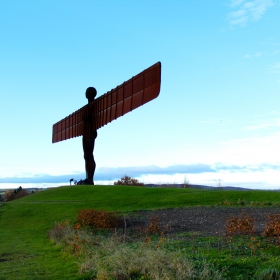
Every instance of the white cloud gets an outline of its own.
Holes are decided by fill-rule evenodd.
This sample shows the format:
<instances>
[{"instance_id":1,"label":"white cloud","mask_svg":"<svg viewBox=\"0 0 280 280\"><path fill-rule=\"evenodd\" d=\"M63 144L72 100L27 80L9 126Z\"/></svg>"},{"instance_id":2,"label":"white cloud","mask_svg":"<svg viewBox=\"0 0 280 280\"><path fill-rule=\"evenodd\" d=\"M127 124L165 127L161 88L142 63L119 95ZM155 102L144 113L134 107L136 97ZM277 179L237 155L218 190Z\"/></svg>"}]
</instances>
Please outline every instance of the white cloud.
<instances>
[{"instance_id":1,"label":"white cloud","mask_svg":"<svg viewBox=\"0 0 280 280\"><path fill-rule=\"evenodd\" d=\"M221 144L221 149L217 155L217 157L221 162L226 163L233 165L257 165L265 163L274 164L279 164L280 154L280 132L276 132L269 135L263 136L259 136L237 139L230 140Z\"/></svg>"},{"instance_id":2,"label":"white cloud","mask_svg":"<svg viewBox=\"0 0 280 280\"><path fill-rule=\"evenodd\" d=\"M268 128L273 127L280 127L280 119L276 119L271 121L270 122L264 123L257 125L246 127L245 130L255 130Z\"/></svg>"},{"instance_id":3,"label":"white cloud","mask_svg":"<svg viewBox=\"0 0 280 280\"><path fill-rule=\"evenodd\" d=\"M269 115L279 115L279 112L275 110L268 112Z\"/></svg>"},{"instance_id":4,"label":"white cloud","mask_svg":"<svg viewBox=\"0 0 280 280\"><path fill-rule=\"evenodd\" d=\"M278 62L274 64L269 67L268 71L271 73L280 73L280 62Z\"/></svg>"},{"instance_id":5,"label":"white cloud","mask_svg":"<svg viewBox=\"0 0 280 280\"><path fill-rule=\"evenodd\" d=\"M232 0L231 2L231 6L234 7L238 6L244 2L246 0Z\"/></svg>"},{"instance_id":6,"label":"white cloud","mask_svg":"<svg viewBox=\"0 0 280 280\"><path fill-rule=\"evenodd\" d=\"M262 56L262 53L260 52L258 52L252 55L251 54L247 54L243 57L246 59L248 59L252 58L257 57L257 58Z\"/></svg>"},{"instance_id":7,"label":"white cloud","mask_svg":"<svg viewBox=\"0 0 280 280\"><path fill-rule=\"evenodd\" d=\"M227 17L229 21L232 26L246 26L248 22L252 21L256 21L260 19L269 7L271 7L275 4L273 0L254 0L250 1L238 0L232 0L231 3L231 7L235 10L229 13L228 13Z\"/></svg>"}]
</instances>

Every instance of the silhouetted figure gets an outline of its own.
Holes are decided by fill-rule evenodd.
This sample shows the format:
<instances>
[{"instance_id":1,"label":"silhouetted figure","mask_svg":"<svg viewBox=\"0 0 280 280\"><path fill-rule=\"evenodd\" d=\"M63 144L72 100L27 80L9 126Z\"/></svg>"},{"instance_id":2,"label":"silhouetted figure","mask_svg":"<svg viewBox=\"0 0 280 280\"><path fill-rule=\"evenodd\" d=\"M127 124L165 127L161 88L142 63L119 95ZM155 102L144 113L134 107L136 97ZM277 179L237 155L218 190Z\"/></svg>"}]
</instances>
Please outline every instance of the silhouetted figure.
<instances>
[{"instance_id":1,"label":"silhouetted figure","mask_svg":"<svg viewBox=\"0 0 280 280\"><path fill-rule=\"evenodd\" d=\"M95 140L97 136L97 129L98 129L135 109L158 97L160 91L161 77L161 62L156 63L120 85L95 99L97 93L95 88L89 87L86 91L86 97L88 100L88 104L77 110L72 114L55 123L52 130L52 143L54 143L72 138L74 137L83 136L82 142L84 154L86 175L86 179L78 181L76 185L87 184L94 184L93 178L96 166L93 155Z\"/></svg>"},{"instance_id":2,"label":"silhouetted figure","mask_svg":"<svg viewBox=\"0 0 280 280\"><path fill-rule=\"evenodd\" d=\"M95 116L94 111L93 104L89 104L94 100L97 94L96 88L90 87L86 90L86 97L88 100L88 105L84 111L83 116L83 136L82 140L83 144L84 156L85 162L86 178L83 182L83 184L94 184L93 178L96 166L93 155L95 140L97 136L97 131L95 125Z\"/></svg>"}]
</instances>

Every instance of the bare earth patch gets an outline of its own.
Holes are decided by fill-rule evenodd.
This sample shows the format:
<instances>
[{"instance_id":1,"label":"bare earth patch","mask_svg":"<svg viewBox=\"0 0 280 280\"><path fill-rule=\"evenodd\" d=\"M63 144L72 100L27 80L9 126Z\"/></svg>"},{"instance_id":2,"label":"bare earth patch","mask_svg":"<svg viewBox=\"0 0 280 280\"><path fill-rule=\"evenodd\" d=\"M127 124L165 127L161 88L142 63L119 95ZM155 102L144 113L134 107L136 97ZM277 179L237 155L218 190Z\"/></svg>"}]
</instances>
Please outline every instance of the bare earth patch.
<instances>
[{"instance_id":1,"label":"bare earth patch","mask_svg":"<svg viewBox=\"0 0 280 280\"><path fill-rule=\"evenodd\" d=\"M135 229L140 226L148 226L149 222L152 217L158 217L160 228L165 234L170 235L185 232L194 232L204 236L218 236L225 235L225 226L227 219L231 216L237 216L245 211L250 216L254 217L255 231L256 234L260 234L264 231L266 220L268 222L267 215L280 213L280 207L224 207L219 206L215 207L195 207L175 209L169 209L149 211L138 211L129 216L128 223L128 228Z\"/></svg>"}]
</instances>

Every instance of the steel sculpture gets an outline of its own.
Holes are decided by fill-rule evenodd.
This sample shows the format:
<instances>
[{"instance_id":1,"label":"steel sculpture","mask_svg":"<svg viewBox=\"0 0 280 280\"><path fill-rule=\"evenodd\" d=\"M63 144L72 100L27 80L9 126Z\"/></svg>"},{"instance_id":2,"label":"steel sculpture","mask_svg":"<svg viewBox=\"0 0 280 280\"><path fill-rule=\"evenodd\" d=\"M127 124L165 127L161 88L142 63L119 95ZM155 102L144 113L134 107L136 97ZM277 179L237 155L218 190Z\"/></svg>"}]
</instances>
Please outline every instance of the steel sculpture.
<instances>
[{"instance_id":1,"label":"steel sculpture","mask_svg":"<svg viewBox=\"0 0 280 280\"><path fill-rule=\"evenodd\" d=\"M86 91L86 97L89 103L53 125L52 139L52 143L54 143L75 137L83 136L83 146L85 163L86 179L81 182L83 184L94 184L93 179L96 165L94 160L93 153L95 140L97 136L97 130L103 126L131 111L158 97L160 91L161 73L161 63L157 61L157 63L148 68L110 91L95 99L97 93L95 88L89 87Z\"/></svg>"}]
</instances>

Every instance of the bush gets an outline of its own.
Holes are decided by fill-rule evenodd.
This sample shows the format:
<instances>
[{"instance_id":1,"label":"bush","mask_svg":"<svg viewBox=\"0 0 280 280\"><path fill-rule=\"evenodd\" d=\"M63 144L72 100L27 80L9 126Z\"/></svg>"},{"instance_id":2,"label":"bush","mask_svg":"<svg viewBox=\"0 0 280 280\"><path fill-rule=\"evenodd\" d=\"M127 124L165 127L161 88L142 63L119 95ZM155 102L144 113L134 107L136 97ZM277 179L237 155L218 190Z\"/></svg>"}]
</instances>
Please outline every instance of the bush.
<instances>
[{"instance_id":1,"label":"bush","mask_svg":"<svg viewBox=\"0 0 280 280\"><path fill-rule=\"evenodd\" d=\"M21 185L18 189L12 190L13 189L8 190L4 193L4 197L7 202L20 198L26 196L30 194L27 190L22 189Z\"/></svg>"},{"instance_id":2,"label":"bush","mask_svg":"<svg viewBox=\"0 0 280 280\"><path fill-rule=\"evenodd\" d=\"M121 180L119 180L116 182L114 182L114 185L123 185L138 186L143 186L144 184L139 182L137 179L134 179L128 176L123 176L125 177L121 178Z\"/></svg>"},{"instance_id":3,"label":"bush","mask_svg":"<svg viewBox=\"0 0 280 280\"><path fill-rule=\"evenodd\" d=\"M102 211L91 209L85 209L87 210L83 210L79 211L77 218L78 225L88 226L92 226L98 229L111 229L119 226L120 222L120 221L116 214L111 212L108 212L104 210Z\"/></svg>"},{"instance_id":4,"label":"bush","mask_svg":"<svg viewBox=\"0 0 280 280\"><path fill-rule=\"evenodd\" d=\"M266 223L264 232L263 233L264 236L271 237L280 237L280 214L270 214L272 215L268 215L268 220L270 220Z\"/></svg>"},{"instance_id":5,"label":"bush","mask_svg":"<svg viewBox=\"0 0 280 280\"><path fill-rule=\"evenodd\" d=\"M150 235L151 234L159 234L160 232L160 227L159 216L154 216L150 218L150 222L147 228L147 229Z\"/></svg>"},{"instance_id":6,"label":"bush","mask_svg":"<svg viewBox=\"0 0 280 280\"><path fill-rule=\"evenodd\" d=\"M243 210L242 214L236 217L230 216L226 222L226 234L228 235L247 234L253 234L254 232L254 218L250 216L244 211Z\"/></svg>"}]
</instances>

